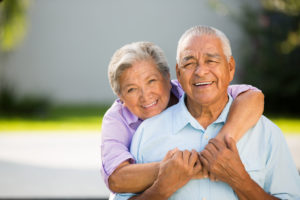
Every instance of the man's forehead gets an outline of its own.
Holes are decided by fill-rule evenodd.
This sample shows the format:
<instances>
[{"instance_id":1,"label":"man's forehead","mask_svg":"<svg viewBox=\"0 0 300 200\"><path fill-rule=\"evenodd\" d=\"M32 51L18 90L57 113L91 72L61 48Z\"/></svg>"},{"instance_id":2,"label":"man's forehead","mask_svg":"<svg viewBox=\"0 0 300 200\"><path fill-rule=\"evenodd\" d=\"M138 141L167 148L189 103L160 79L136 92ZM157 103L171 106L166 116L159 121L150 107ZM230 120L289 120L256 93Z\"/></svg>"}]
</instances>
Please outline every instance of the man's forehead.
<instances>
[{"instance_id":1,"label":"man's forehead","mask_svg":"<svg viewBox=\"0 0 300 200\"><path fill-rule=\"evenodd\" d=\"M181 49L180 54L181 59L187 57L195 56L193 57L196 57L200 55L198 54L212 55L219 54L219 55L223 53L222 45L218 37L203 35L205 36L196 36L188 38L183 44Z\"/></svg>"}]
</instances>

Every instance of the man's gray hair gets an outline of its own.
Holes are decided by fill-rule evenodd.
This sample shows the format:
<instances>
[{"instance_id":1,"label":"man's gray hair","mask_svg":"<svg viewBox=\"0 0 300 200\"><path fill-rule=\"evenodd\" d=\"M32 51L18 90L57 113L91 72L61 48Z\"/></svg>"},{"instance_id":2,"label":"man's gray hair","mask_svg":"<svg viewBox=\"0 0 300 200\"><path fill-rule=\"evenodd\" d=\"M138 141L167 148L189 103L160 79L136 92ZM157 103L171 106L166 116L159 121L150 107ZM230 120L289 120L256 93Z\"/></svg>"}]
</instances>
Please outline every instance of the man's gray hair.
<instances>
[{"instance_id":1,"label":"man's gray hair","mask_svg":"<svg viewBox=\"0 0 300 200\"><path fill-rule=\"evenodd\" d=\"M232 53L229 39L227 37L223 32L213 27L200 25L199 26L195 26L189 29L183 34L178 42L176 60L179 65L180 58L180 54L182 46L184 42L185 41L193 36L210 35L215 36L220 39L222 44L224 54L226 57L228 62L232 54Z\"/></svg>"},{"instance_id":2,"label":"man's gray hair","mask_svg":"<svg viewBox=\"0 0 300 200\"><path fill-rule=\"evenodd\" d=\"M108 69L108 76L110 83L112 89L115 94L120 94L120 85L119 80L122 73L127 69L131 67L134 62L141 61L152 61L156 64L157 68L163 76L164 78L168 78L170 73L167 61L165 56L161 48L154 44L150 42L133 42L135 43L128 44L122 47L115 52L110 61Z\"/></svg>"}]
</instances>

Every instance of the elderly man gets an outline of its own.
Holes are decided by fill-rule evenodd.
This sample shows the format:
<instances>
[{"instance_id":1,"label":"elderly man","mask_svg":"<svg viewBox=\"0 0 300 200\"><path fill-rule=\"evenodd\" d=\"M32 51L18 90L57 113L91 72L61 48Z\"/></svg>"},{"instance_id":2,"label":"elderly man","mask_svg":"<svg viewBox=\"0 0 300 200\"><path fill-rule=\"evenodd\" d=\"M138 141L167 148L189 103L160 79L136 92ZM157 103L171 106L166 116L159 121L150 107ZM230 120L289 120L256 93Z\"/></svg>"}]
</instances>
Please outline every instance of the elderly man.
<instances>
[{"instance_id":1,"label":"elderly man","mask_svg":"<svg viewBox=\"0 0 300 200\"><path fill-rule=\"evenodd\" d=\"M154 184L144 192L131 198L138 199L218 199L295 199L300 198L300 182L299 175L280 129L265 117L261 117L257 124L236 144L232 138L226 138L226 144L214 138L225 122L233 99L227 93L227 87L234 77L235 67L235 62L232 56L229 42L226 36L220 31L212 27L198 26L186 31L178 42L176 71L177 77L185 92L179 103L171 107L159 115L144 121L135 134L131 146L131 152L135 156L137 163L148 163L162 160L169 150L176 148L173 153L165 157L164 164L160 169L158 177ZM205 168L219 181L212 181L205 177L201 177L201 172ZM118 194L117 199L127 199L134 194ZM201 152L198 158L196 152Z\"/></svg>"}]
</instances>

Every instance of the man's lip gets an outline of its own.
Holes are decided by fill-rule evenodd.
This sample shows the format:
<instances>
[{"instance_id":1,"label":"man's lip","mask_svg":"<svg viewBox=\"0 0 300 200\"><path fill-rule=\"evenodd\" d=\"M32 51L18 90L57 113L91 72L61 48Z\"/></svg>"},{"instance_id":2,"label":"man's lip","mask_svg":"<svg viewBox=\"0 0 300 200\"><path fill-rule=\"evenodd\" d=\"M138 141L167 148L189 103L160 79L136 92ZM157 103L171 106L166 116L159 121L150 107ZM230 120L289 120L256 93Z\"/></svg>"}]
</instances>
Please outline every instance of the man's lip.
<instances>
[{"instance_id":1,"label":"man's lip","mask_svg":"<svg viewBox=\"0 0 300 200\"><path fill-rule=\"evenodd\" d=\"M149 104L143 105L141 106L144 108L149 108L157 104L158 100L157 98L156 100Z\"/></svg>"},{"instance_id":2,"label":"man's lip","mask_svg":"<svg viewBox=\"0 0 300 200\"><path fill-rule=\"evenodd\" d=\"M205 86L210 85L214 82L212 81L203 81L199 82L193 83L194 86Z\"/></svg>"}]
</instances>

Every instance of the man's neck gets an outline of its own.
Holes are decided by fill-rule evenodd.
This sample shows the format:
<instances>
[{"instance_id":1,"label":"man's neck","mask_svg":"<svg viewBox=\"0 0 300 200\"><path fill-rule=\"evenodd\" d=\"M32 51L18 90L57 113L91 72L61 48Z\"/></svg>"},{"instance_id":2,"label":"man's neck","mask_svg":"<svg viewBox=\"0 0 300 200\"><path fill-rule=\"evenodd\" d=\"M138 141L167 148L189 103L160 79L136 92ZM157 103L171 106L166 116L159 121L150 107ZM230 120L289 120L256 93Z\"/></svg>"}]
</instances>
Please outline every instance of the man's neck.
<instances>
[{"instance_id":1,"label":"man's neck","mask_svg":"<svg viewBox=\"0 0 300 200\"><path fill-rule=\"evenodd\" d=\"M228 98L228 94L226 93L215 101L209 104L201 104L194 101L188 97L187 96L186 103L187 108L191 114L201 125L204 129L205 129L219 117L227 103L229 99Z\"/></svg>"}]
</instances>

